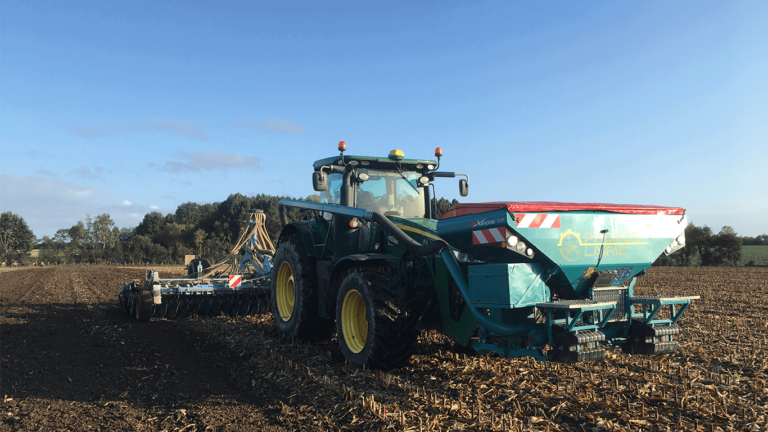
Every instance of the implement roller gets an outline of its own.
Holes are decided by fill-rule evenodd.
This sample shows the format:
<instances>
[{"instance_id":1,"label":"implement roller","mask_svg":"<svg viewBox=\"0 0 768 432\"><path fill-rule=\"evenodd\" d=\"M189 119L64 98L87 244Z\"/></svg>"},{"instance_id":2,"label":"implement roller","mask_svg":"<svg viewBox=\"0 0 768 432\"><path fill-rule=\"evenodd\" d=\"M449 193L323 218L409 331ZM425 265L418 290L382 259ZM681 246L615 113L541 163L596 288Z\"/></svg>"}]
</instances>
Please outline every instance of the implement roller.
<instances>
[{"instance_id":1,"label":"implement roller","mask_svg":"<svg viewBox=\"0 0 768 432\"><path fill-rule=\"evenodd\" d=\"M185 278L161 278L158 271L149 270L142 282L135 281L124 283L118 294L119 305L124 312L140 322L148 322L152 317L173 319L185 317L189 315L206 316L216 316L224 314L234 317L266 313L270 299L269 290L274 249L265 228L265 213L261 210L250 210L248 223L231 252L223 261L206 268L202 267L204 260L194 260L198 264L196 271L189 270L190 275ZM237 265L235 259L244 247L243 257Z\"/></svg>"}]
</instances>

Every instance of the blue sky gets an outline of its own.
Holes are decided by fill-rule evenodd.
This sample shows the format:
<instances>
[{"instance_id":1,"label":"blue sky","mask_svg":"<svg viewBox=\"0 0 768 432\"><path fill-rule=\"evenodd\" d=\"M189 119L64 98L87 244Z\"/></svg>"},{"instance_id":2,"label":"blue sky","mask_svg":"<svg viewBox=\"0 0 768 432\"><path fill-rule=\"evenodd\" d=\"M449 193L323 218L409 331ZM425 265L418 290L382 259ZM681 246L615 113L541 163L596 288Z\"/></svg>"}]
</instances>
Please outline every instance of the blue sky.
<instances>
[{"instance_id":1,"label":"blue sky","mask_svg":"<svg viewBox=\"0 0 768 432\"><path fill-rule=\"evenodd\" d=\"M120 227L136 226L147 211L173 212L179 203L223 201L231 193L303 196L311 194L311 162L335 154L338 140L346 140L349 154L382 155L397 147L413 158L431 158L436 145L444 149L442 168L470 175L470 194L464 202L545 200L550 201L634 203L686 207L689 220L716 230L728 224L743 236L768 232L768 63L768 2L570 2L231 2L153 1L36 2L0 0L0 210L21 214L39 238L71 226L87 214L110 213ZM437 182L438 195L458 199L456 180Z\"/></svg>"}]
</instances>

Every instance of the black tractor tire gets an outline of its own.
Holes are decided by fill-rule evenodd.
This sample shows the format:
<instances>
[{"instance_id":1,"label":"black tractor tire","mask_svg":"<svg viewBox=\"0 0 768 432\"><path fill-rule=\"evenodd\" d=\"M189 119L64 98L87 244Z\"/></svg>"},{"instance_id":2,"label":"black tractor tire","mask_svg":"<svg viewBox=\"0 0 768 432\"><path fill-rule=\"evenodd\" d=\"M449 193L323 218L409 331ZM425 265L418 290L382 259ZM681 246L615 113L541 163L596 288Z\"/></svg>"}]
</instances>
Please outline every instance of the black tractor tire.
<instances>
[{"instance_id":1,"label":"black tractor tire","mask_svg":"<svg viewBox=\"0 0 768 432\"><path fill-rule=\"evenodd\" d=\"M204 271L211 266L210 262L206 259L193 259L188 266L188 276L193 277L197 277L197 270L198 264L202 263L203 271Z\"/></svg>"},{"instance_id":2,"label":"black tractor tire","mask_svg":"<svg viewBox=\"0 0 768 432\"><path fill-rule=\"evenodd\" d=\"M409 306L406 290L396 273L387 267L366 266L350 269L341 282L336 305L336 329L342 353L349 363L374 369L389 370L403 366L408 363L416 343L418 335L415 313Z\"/></svg>"},{"instance_id":3,"label":"black tractor tire","mask_svg":"<svg viewBox=\"0 0 768 432\"><path fill-rule=\"evenodd\" d=\"M270 300L271 309L278 333L285 337L307 340L320 340L329 338L332 334L334 322L318 317L318 293L316 285L316 276L315 259L306 254L303 242L299 234L295 233L282 239L275 254L270 289L271 293Z\"/></svg>"},{"instance_id":4,"label":"black tractor tire","mask_svg":"<svg viewBox=\"0 0 768 432\"><path fill-rule=\"evenodd\" d=\"M152 291L148 290L142 290L134 299L134 315L137 322L149 322L154 312L154 307Z\"/></svg>"}]
</instances>

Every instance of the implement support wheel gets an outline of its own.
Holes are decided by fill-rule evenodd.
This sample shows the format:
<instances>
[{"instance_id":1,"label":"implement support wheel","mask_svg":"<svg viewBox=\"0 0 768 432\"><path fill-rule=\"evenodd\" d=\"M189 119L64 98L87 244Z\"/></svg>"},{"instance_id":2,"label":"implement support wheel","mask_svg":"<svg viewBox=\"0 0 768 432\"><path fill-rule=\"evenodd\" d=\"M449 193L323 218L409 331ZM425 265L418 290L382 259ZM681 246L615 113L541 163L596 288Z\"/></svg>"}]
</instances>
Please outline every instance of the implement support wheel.
<instances>
[{"instance_id":1,"label":"implement support wheel","mask_svg":"<svg viewBox=\"0 0 768 432\"><path fill-rule=\"evenodd\" d=\"M332 321L320 318L318 314L318 304L315 271L315 259L306 255L303 243L299 234L295 233L282 239L276 252L273 264L273 275L270 288L271 292L271 308L277 330L282 336L311 340L324 339L330 336L333 329Z\"/></svg>"},{"instance_id":2,"label":"implement support wheel","mask_svg":"<svg viewBox=\"0 0 768 432\"><path fill-rule=\"evenodd\" d=\"M405 365L410 357L418 335L413 318L415 314L410 308L405 289L400 285L398 275L385 266L377 267L352 268L342 280L337 299L336 316L336 323L338 338L342 353L349 362L356 365L385 370L396 368Z\"/></svg>"}]
</instances>

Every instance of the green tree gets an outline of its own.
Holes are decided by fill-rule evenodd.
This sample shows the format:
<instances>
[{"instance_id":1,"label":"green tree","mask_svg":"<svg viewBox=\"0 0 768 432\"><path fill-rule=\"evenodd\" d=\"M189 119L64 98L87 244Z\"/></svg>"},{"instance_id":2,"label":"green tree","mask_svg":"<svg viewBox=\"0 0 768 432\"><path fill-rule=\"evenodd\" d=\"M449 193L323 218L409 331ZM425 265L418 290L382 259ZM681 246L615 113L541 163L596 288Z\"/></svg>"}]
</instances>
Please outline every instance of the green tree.
<instances>
[{"instance_id":1,"label":"green tree","mask_svg":"<svg viewBox=\"0 0 768 432\"><path fill-rule=\"evenodd\" d=\"M109 214L106 213L99 215L92 221L89 227L91 238L100 245L103 252L107 247L112 248L119 239L119 230L115 231L117 229L114 222L111 218Z\"/></svg>"},{"instance_id":2,"label":"green tree","mask_svg":"<svg viewBox=\"0 0 768 432\"><path fill-rule=\"evenodd\" d=\"M192 202L188 202L179 205L175 213L177 222L186 225L194 226L200 222L204 217L204 211L203 206Z\"/></svg>"},{"instance_id":3,"label":"green tree","mask_svg":"<svg viewBox=\"0 0 768 432\"><path fill-rule=\"evenodd\" d=\"M714 251L714 255L716 258L716 265L727 265L736 266L741 258L742 246L742 242L733 228L729 226L724 226L718 234L712 238L711 246Z\"/></svg>"},{"instance_id":4,"label":"green tree","mask_svg":"<svg viewBox=\"0 0 768 432\"><path fill-rule=\"evenodd\" d=\"M161 233L162 228L165 224L165 220L162 214L156 210L145 215L143 220L136 229L136 234L144 236L147 236L152 239Z\"/></svg>"},{"instance_id":5,"label":"green tree","mask_svg":"<svg viewBox=\"0 0 768 432\"><path fill-rule=\"evenodd\" d=\"M433 218L438 219L452 206L459 202L455 199L449 201L444 198L440 198L436 203L435 210L433 213Z\"/></svg>"},{"instance_id":6,"label":"green tree","mask_svg":"<svg viewBox=\"0 0 768 432\"><path fill-rule=\"evenodd\" d=\"M768 234L762 234L755 237L749 237L747 236L741 237L743 245L768 245Z\"/></svg>"},{"instance_id":7,"label":"green tree","mask_svg":"<svg viewBox=\"0 0 768 432\"><path fill-rule=\"evenodd\" d=\"M706 226L698 227L691 223L686 229L686 248L690 248L698 254L702 266L710 266L737 265L741 257L741 250L742 242L733 228L727 226L723 227L718 234L714 234L710 227Z\"/></svg>"},{"instance_id":8,"label":"green tree","mask_svg":"<svg viewBox=\"0 0 768 432\"><path fill-rule=\"evenodd\" d=\"M23 218L15 213L9 211L0 214L0 261L7 261L18 260L28 257L36 239L33 233Z\"/></svg>"}]
</instances>

